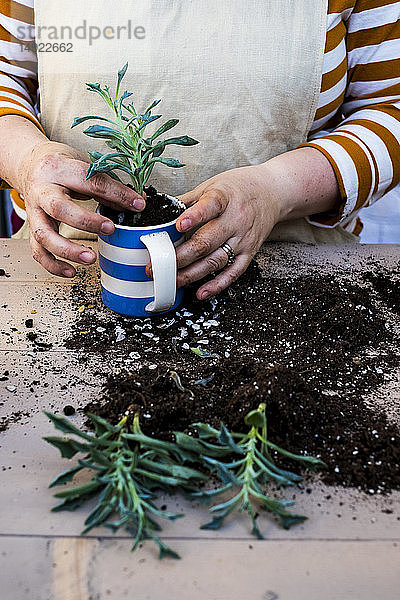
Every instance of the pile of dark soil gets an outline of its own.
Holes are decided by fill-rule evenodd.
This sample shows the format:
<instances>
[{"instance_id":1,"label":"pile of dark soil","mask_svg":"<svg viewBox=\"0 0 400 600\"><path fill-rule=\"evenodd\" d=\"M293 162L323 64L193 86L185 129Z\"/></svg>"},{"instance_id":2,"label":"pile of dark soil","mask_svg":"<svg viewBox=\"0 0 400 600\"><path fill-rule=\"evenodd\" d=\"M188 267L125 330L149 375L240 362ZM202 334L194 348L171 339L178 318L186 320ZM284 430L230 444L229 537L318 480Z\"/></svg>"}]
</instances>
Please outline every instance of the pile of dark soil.
<instances>
[{"instance_id":1,"label":"pile of dark soil","mask_svg":"<svg viewBox=\"0 0 400 600\"><path fill-rule=\"evenodd\" d=\"M243 416L261 402L266 402L270 440L291 450L320 456L329 465L323 476L325 483L356 487L372 493L400 489L400 430L377 408L370 405L376 391L400 363L390 314L382 304L379 292L369 283L356 284L328 276L305 275L289 278L263 277L254 262L244 276L222 296L207 303L198 303L190 291L183 307L175 313L152 319L130 319L115 315L102 308L97 294L75 288L76 302L94 307L84 311L67 343L69 347L114 356L119 368L108 376L101 398L84 408L116 422L124 415L140 411L143 430L149 434L171 439L174 430L186 430L191 423L201 420L217 427L222 420L230 429L243 430ZM178 373L185 391L181 391L170 371ZM389 286L390 276L381 274ZM390 309L393 301L385 295ZM370 404L364 402L363 397L368 397Z\"/></svg>"},{"instance_id":2,"label":"pile of dark soil","mask_svg":"<svg viewBox=\"0 0 400 600\"><path fill-rule=\"evenodd\" d=\"M323 482L360 488L371 493L400 489L400 446L399 427L389 423L385 415L376 413L366 407L362 400L349 403L345 408L339 395L321 396L296 373L284 367L267 369L253 362L236 360L229 363L225 362L201 381L180 379L187 392L181 392L168 372L157 377L146 367L137 376L126 372L109 376L101 401L88 404L85 409L116 423L123 415L140 413L143 430L148 434L168 439L172 437L172 428L177 431L187 431L191 423L204 422L218 428L222 420L230 430L244 431L243 416L262 402L267 402L269 440L296 453L304 453L322 457L329 467L322 474Z\"/></svg>"},{"instance_id":3,"label":"pile of dark soil","mask_svg":"<svg viewBox=\"0 0 400 600\"><path fill-rule=\"evenodd\" d=\"M173 204L169 198L164 194L159 194L153 186L149 186L145 191L147 196L145 209L141 213L129 212L118 212L108 207L102 206L101 213L106 217L112 220L115 224L132 227L144 227L169 223L175 220L181 214L182 210L177 204Z\"/></svg>"}]
</instances>

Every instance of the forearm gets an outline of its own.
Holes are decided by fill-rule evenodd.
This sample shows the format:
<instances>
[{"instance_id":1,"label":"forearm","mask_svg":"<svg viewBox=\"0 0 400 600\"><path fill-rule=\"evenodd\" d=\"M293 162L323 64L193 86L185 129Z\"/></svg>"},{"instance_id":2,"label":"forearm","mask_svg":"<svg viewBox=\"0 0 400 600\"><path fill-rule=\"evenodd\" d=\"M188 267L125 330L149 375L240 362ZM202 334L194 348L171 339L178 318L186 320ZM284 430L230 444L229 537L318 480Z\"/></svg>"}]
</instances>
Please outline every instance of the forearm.
<instances>
[{"instance_id":1,"label":"forearm","mask_svg":"<svg viewBox=\"0 0 400 600\"><path fill-rule=\"evenodd\" d=\"M275 157L260 166L265 175L265 181L267 186L275 190L274 194L278 200L279 213L278 222L286 221L334 210L341 202L339 188L335 173L329 161L319 150L312 148L299 148Z\"/></svg>"},{"instance_id":2,"label":"forearm","mask_svg":"<svg viewBox=\"0 0 400 600\"><path fill-rule=\"evenodd\" d=\"M21 173L21 165L23 158L27 156L38 144L44 143L49 141L47 137L43 134L33 122L28 119L21 116L13 115L5 115L0 118L0 177L8 183L12 187L20 191Z\"/></svg>"}]
</instances>

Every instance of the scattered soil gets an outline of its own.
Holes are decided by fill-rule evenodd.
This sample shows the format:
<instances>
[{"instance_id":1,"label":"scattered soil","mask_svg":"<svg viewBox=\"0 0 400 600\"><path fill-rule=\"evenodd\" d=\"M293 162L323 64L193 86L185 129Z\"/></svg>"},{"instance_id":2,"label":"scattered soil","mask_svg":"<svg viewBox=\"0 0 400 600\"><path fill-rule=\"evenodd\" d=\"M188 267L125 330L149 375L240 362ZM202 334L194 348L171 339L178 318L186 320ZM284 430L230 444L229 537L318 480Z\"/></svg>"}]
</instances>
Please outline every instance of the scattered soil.
<instances>
[{"instance_id":1,"label":"scattered soil","mask_svg":"<svg viewBox=\"0 0 400 600\"><path fill-rule=\"evenodd\" d=\"M181 207L177 204L173 204L171 200L164 194L159 194L153 186L149 186L145 191L147 196L145 209L140 213L128 212L130 213L123 212L119 213L116 211L104 206L101 207L101 213L106 217L112 220L115 224L132 227L144 227L169 223L178 218L182 211Z\"/></svg>"},{"instance_id":2,"label":"scattered soil","mask_svg":"<svg viewBox=\"0 0 400 600\"><path fill-rule=\"evenodd\" d=\"M330 276L304 275L290 278L264 277L254 262L244 276L219 298L203 303L197 301L192 290L188 292L184 307L175 313L149 319L132 319L113 314L102 306L97 291L78 286L73 291L76 306L92 306L82 312L67 343L68 347L111 357L116 367L108 376L100 397L84 408L116 423L123 415L140 411L142 427L149 434L171 440L174 430L187 431L191 423L202 421L218 427L221 420L231 429L242 431L244 414L266 401L270 440L291 450L321 456L329 467L321 476L326 483L354 487L373 493L383 493L400 488L400 430L373 402L377 390L400 365L400 359L395 349L398 342L393 326L394 317L381 302L381 293L390 308L395 311L394 300L383 290L395 289L397 284L389 274L379 274L379 288L373 280L356 282ZM185 392L181 391L170 371L178 373ZM391 409L389 397L385 408ZM105 375L100 371L93 376Z\"/></svg>"},{"instance_id":3,"label":"scattered soil","mask_svg":"<svg viewBox=\"0 0 400 600\"><path fill-rule=\"evenodd\" d=\"M368 273L364 275L364 278L372 284L375 290L379 295L382 300L391 310L400 315L400 279L396 281L391 280L384 272L381 271L376 273Z\"/></svg>"},{"instance_id":4,"label":"scattered soil","mask_svg":"<svg viewBox=\"0 0 400 600\"><path fill-rule=\"evenodd\" d=\"M30 417L30 413L25 411L16 411L11 414L0 418L0 432L6 431L12 424L20 422L23 418L27 418Z\"/></svg>"},{"instance_id":5,"label":"scattered soil","mask_svg":"<svg viewBox=\"0 0 400 600\"><path fill-rule=\"evenodd\" d=\"M44 342L39 339L39 335L35 332L31 332L27 333L26 337L28 341L32 342L33 346L37 351L42 352L50 350L53 346L53 344L51 343ZM28 325L27 328L29 328Z\"/></svg>"}]
</instances>

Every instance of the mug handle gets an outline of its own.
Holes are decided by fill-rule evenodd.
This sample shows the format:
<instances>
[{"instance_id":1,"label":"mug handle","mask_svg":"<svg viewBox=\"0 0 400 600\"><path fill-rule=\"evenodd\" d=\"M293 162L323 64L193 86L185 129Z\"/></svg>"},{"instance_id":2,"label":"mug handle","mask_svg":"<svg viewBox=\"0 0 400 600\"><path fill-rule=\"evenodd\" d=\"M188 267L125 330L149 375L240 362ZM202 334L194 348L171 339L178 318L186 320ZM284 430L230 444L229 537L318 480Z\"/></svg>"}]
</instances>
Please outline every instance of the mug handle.
<instances>
[{"instance_id":1,"label":"mug handle","mask_svg":"<svg viewBox=\"0 0 400 600\"><path fill-rule=\"evenodd\" d=\"M161 231L141 236L140 240L146 247L150 255L152 264L154 284L154 301L150 302L144 309L148 312L160 312L170 310L175 303L176 299L176 284L177 272L176 251L169 235L166 231Z\"/></svg>"}]
</instances>

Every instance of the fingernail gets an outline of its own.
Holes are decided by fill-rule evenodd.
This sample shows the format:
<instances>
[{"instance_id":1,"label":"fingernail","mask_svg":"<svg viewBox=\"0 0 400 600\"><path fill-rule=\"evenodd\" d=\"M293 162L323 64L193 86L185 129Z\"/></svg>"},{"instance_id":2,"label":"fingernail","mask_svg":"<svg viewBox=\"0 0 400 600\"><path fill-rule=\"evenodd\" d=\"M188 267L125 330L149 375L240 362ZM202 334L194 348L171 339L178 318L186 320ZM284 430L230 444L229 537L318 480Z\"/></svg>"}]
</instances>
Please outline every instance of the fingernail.
<instances>
[{"instance_id":1,"label":"fingernail","mask_svg":"<svg viewBox=\"0 0 400 600\"><path fill-rule=\"evenodd\" d=\"M62 271L64 276L69 278L74 277L74 272L70 269L66 269Z\"/></svg>"},{"instance_id":2,"label":"fingernail","mask_svg":"<svg viewBox=\"0 0 400 600\"><path fill-rule=\"evenodd\" d=\"M192 223L190 219L188 218L184 218L180 223L180 229L181 231L185 231L189 230L192 226Z\"/></svg>"},{"instance_id":3,"label":"fingernail","mask_svg":"<svg viewBox=\"0 0 400 600\"><path fill-rule=\"evenodd\" d=\"M204 300L211 296L211 293L208 291L203 291L200 296L200 299L203 300Z\"/></svg>"},{"instance_id":4,"label":"fingernail","mask_svg":"<svg viewBox=\"0 0 400 600\"><path fill-rule=\"evenodd\" d=\"M133 205L136 210L141 211L145 208L145 203L143 199L142 199L139 198L134 201Z\"/></svg>"},{"instance_id":5,"label":"fingernail","mask_svg":"<svg viewBox=\"0 0 400 600\"><path fill-rule=\"evenodd\" d=\"M95 258L94 254L90 253L92 252L84 251L86 252L83 252L79 255L80 259L87 263L92 263Z\"/></svg>"},{"instance_id":6,"label":"fingernail","mask_svg":"<svg viewBox=\"0 0 400 600\"><path fill-rule=\"evenodd\" d=\"M112 222L110 221L106 221L102 223L101 228L101 232L105 234L109 234L113 233L114 229L114 226Z\"/></svg>"}]
</instances>

